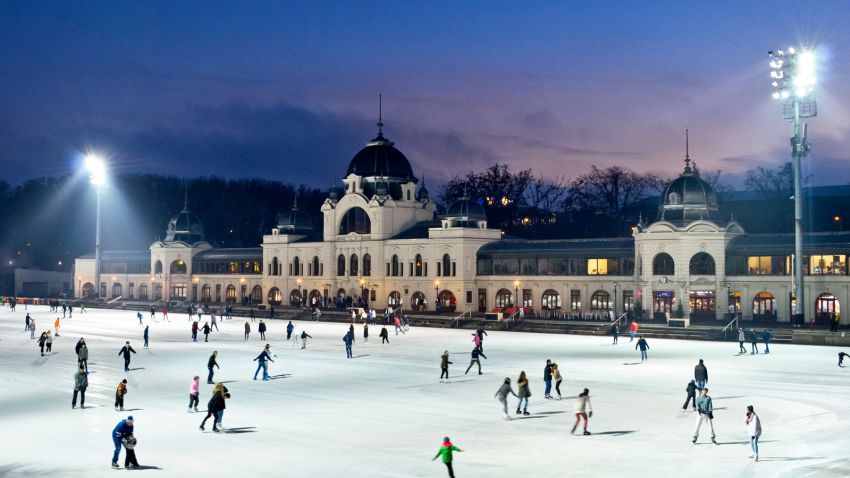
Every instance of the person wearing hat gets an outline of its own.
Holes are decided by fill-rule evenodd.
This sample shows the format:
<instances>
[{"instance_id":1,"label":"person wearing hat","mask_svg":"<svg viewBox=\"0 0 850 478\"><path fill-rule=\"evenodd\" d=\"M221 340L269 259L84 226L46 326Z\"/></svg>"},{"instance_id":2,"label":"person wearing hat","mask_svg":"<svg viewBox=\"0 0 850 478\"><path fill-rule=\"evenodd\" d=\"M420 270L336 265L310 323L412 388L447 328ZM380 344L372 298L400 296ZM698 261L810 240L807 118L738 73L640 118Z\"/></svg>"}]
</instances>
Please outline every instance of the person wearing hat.
<instances>
[{"instance_id":1,"label":"person wearing hat","mask_svg":"<svg viewBox=\"0 0 850 478\"><path fill-rule=\"evenodd\" d=\"M454 478L455 476L453 470L453 451L461 452L464 451L452 444L449 437L444 437L442 445L435 456L431 459L433 461L442 456L442 461L447 468L448 474L450 478Z\"/></svg>"},{"instance_id":2,"label":"person wearing hat","mask_svg":"<svg viewBox=\"0 0 850 478\"><path fill-rule=\"evenodd\" d=\"M508 414L507 401L507 395L510 394L518 398L517 394L512 390L511 385L511 378L506 377L503 383L494 396L494 398L498 398L502 405L503 408L504 418L509 421L512 417Z\"/></svg>"},{"instance_id":3,"label":"person wearing hat","mask_svg":"<svg viewBox=\"0 0 850 478\"><path fill-rule=\"evenodd\" d=\"M122 445L122 439L132 435L134 430L134 425L133 416L128 416L127 418L120 421L112 431L112 439L115 447L112 459L112 468L119 468L118 460L119 458Z\"/></svg>"},{"instance_id":4,"label":"person wearing hat","mask_svg":"<svg viewBox=\"0 0 850 478\"><path fill-rule=\"evenodd\" d=\"M758 441L762 431L759 417L754 411L754 407L750 404L747 408L745 423L747 427L748 434L750 437L750 442L752 453L750 456L754 461L758 462Z\"/></svg>"}]
</instances>

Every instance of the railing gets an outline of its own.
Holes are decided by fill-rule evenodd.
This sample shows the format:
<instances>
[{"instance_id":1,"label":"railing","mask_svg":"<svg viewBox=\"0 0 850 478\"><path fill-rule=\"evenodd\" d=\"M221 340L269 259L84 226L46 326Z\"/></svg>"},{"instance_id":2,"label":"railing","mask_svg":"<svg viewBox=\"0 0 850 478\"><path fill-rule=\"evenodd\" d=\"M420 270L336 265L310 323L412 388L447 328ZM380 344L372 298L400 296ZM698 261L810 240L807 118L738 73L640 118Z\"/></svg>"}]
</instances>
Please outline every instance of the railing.
<instances>
[{"instance_id":1,"label":"railing","mask_svg":"<svg viewBox=\"0 0 850 478\"><path fill-rule=\"evenodd\" d=\"M735 313L733 318L722 330L721 332L726 340L728 336L727 332L734 329L732 328L733 324L735 324L735 328L737 328L739 319L739 314Z\"/></svg>"},{"instance_id":2,"label":"railing","mask_svg":"<svg viewBox=\"0 0 850 478\"><path fill-rule=\"evenodd\" d=\"M623 320L624 324L629 321L628 320L628 312L625 312L619 316L616 320L612 321L612 326L614 325L618 325L621 320Z\"/></svg>"},{"instance_id":3,"label":"railing","mask_svg":"<svg viewBox=\"0 0 850 478\"><path fill-rule=\"evenodd\" d=\"M472 308L464 310L460 315L455 317L451 320L450 325L453 328L458 328L463 325L464 319L468 314L470 321L472 318Z\"/></svg>"},{"instance_id":4,"label":"railing","mask_svg":"<svg viewBox=\"0 0 850 478\"><path fill-rule=\"evenodd\" d=\"M110 305L122 299L124 297L119 295L119 296L116 297L108 301L107 304L111 304Z\"/></svg>"},{"instance_id":5,"label":"railing","mask_svg":"<svg viewBox=\"0 0 850 478\"><path fill-rule=\"evenodd\" d=\"M516 327L516 325L524 319L524 315L520 315L520 310L522 309L517 309L514 313L504 320L502 330L510 330Z\"/></svg>"}]
</instances>

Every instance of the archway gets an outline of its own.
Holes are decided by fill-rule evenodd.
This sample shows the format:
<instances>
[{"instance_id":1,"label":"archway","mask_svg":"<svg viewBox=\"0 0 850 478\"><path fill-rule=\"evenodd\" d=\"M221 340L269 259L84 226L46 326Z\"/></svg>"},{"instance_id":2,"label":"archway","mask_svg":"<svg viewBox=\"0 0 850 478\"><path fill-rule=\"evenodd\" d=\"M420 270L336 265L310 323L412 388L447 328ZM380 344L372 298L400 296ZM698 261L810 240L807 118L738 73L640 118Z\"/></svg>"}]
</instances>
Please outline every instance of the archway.
<instances>
[{"instance_id":1,"label":"archway","mask_svg":"<svg viewBox=\"0 0 850 478\"><path fill-rule=\"evenodd\" d=\"M187 274L187 265L181 258L172 262L170 266L170 274Z\"/></svg>"},{"instance_id":2,"label":"archway","mask_svg":"<svg viewBox=\"0 0 850 478\"><path fill-rule=\"evenodd\" d=\"M675 272L675 267L673 258L669 254L665 253L658 253L653 260L653 275L673 275Z\"/></svg>"},{"instance_id":3,"label":"archway","mask_svg":"<svg viewBox=\"0 0 850 478\"><path fill-rule=\"evenodd\" d=\"M157 260L155 264L154 269L155 274L161 274L163 270L163 265L161 261L159 260Z\"/></svg>"},{"instance_id":4,"label":"archway","mask_svg":"<svg viewBox=\"0 0 850 478\"><path fill-rule=\"evenodd\" d=\"M311 306L316 307L322 305L322 293L318 290L314 289L310 291L308 296L308 300Z\"/></svg>"},{"instance_id":5,"label":"archway","mask_svg":"<svg viewBox=\"0 0 850 478\"><path fill-rule=\"evenodd\" d=\"M274 287L269 290L268 299L268 303L273 306L277 305L277 306L281 305L282 301L282 294L279 288Z\"/></svg>"},{"instance_id":6,"label":"archway","mask_svg":"<svg viewBox=\"0 0 850 478\"><path fill-rule=\"evenodd\" d=\"M598 290L592 294L590 302L590 311L608 311L612 309L611 304L611 299L610 294L606 291L602 290Z\"/></svg>"},{"instance_id":7,"label":"archway","mask_svg":"<svg viewBox=\"0 0 850 478\"><path fill-rule=\"evenodd\" d=\"M252 288L251 297L251 302L255 304L258 304L262 302L262 298L263 296L262 292L262 288L260 285L256 285Z\"/></svg>"},{"instance_id":8,"label":"archway","mask_svg":"<svg viewBox=\"0 0 850 478\"><path fill-rule=\"evenodd\" d=\"M393 291L388 295L387 302L388 306L395 308L401 305L401 294L397 291Z\"/></svg>"},{"instance_id":9,"label":"archway","mask_svg":"<svg viewBox=\"0 0 850 478\"><path fill-rule=\"evenodd\" d=\"M498 291L495 297L495 306L501 308L505 308L512 307L514 303L513 300L513 295L511 291L503 288Z\"/></svg>"},{"instance_id":10,"label":"archway","mask_svg":"<svg viewBox=\"0 0 850 478\"><path fill-rule=\"evenodd\" d=\"M211 302L211 288L208 284L204 284L202 287L201 292L201 300L204 302Z\"/></svg>"},{"instance_id":11,"label":"archway","mask_svg":"<svg viewBox=\"0 0 850 478\"><path fill-rule=\"evenodd\" d=\"M562 306L560 295L556 290L548 289L543 293L541 305L542 309L547 310L560 309Z\"/></svg>"},{"instance_id":12,"label":"archway","mask_svg":"<svg viewBox=\"0 0 850 478\"><path fill-rule=\"evenodd\" d=\"M776 310L776 300L772 294L768 292L761 292L754 297L752 312L754 321L775 321L777 313Z\"/></svg>"},{"instance_id":13,"label":"archway","mask_svg":"<svg viewBox=\"0 0 850 478\"><path fill-rule=\"evenodd\" d=\"M444 290L439 293L438 298L440 311L446 311L453 312L456 310L457 304L456 298L454 294L449 290Z\"/></svg>"},{"instance_id":14,"label":"archway","mask_svg":"<svg viewBox=\"0 0 850 478\"><path fill-rule=\"evenodd\" d=\"M840 302L833 294L825 293L818 296L815 303L815 320L817 325L830 325L834 319L834 316L837 312L840 316Z\"/></svg>"},{"instance_id":15,"label":"archway","mask_svg":"<svg viewBox=\"0 0 850 478\"><path fill-rule=\"evenodd\" d=\"M228 285L226 289L225 301L228 302L234 302L236 299L236 287L233 285Z\"/></svg>"},{"instance_id":16,"label":"archway","mask_svg":"<svg viewBox=\"0 0 850 478\"><path fill-rule=\"evenodd\" d=\"M419 291L415 291L411 296L410 304L413 311L421 312L427 310L427 300L425 294Z\"/></svg>"},{"instance_id":17,"label":"archway","mask_svg":"<svg viewBox=\"0 0 850 478\"><path fill-rule=\"evenodd\" d=\"M289 301L290 305L296 307L300 307L302 299L302 292L298 289L294 289L290 291Z\"/></svg>"},{"instance_id":18,"label":"archway","mask_svg":"<svg viewBox=\"0 0 850 478\"><path fill-rule=\"evenodd\" d=\"M690 275L715 275L715 262L712 256L704 252L699 252L690 258L689 269Z\"/></svg>"},{"instance_id":19,"label":"archway","mask_svg":"<svg viewBox=\"0 0 850 478\"><path fill-rule=\"evenodd\" d=\"M123 290L121 283L115 283L113 284L112 289L112 293L111 297L114 298L120 297L122 294L122 288Z\"/></svg>"},{"instance_id":20,"label":"archway","mask_svg":"<svg viewBox=\"0 0 850 478\"><path fill-rule=\"evenodd\" d=\"M88 282L84 284L83 284L81 293L83 297L89 298L90 297L94 296L94 286L92 283ZM140 293L141 295L141 291L140 289Z\"/></svg>"},{"instance_id":21,"label":"archway","mask_svg":"<svg viewBox=\"0 0 850 478\"><path fill-rule=\"evenodd\" d=\"M139 300L148 300L148 288L147 284L142 283L139 287L138 292L138 296Z\"/></svg>"}]
</instances>

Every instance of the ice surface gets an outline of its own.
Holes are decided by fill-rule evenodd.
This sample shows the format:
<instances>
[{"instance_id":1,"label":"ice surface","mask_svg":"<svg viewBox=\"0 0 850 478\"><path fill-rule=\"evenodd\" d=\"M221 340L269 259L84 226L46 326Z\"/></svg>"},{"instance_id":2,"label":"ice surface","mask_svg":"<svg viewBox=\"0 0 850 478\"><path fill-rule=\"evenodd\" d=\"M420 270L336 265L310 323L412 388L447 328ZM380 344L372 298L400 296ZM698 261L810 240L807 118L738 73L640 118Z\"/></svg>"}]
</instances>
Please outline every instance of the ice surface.
<instances>
[{"instance_id":1,"label":"ice surface","mask_svg":"<svg viewBox=\"0 0 850 478\"><path fill-rule=\"evenodd\" d=\"M262 345L254 322L251 341L242 341L245 318L226 321L208 343L191 343L187 315L172 313L170 322L150 322L151 349L142 349L142 330L133 312L96 310L64 320L52 356L41 358L35 342L24 331L24 309L0 311L0 476L106 476L121 472L108 469L112 451L111 428L129 413L135 416L139 463L160 468L153 476L421 477L447 475L442 463L430 461L446 434L465 452L454 455L457 477L627 476L789 476L850 476L850 402L847 369L837 368L837 348L774 344L770 355L736 356L737 343L650 340L649 362L643 365L627 336L617 347L602 337L492 332L485 339L484 375L463 375L471 348L471 331L419 328L397 337L390 328L390 345L381 345L376 327L370 328L370 343L363 344L361 325L356 326L355 359L346 360L341 339L347 324L296 322L296 335L304 328L314 337L303 351L284 341L284 321L272 321L267 336L277 357L269 372L283 377L267 382L250 380ZM212 387L205 384L207 358L217 349L221 366L215 378L226 382L232 394L222 423L234 433L202 433L197 428L204 414L187 414L189 380L194 375L201 375L201 409L205 408ZM711 444L705 429L696 447L690 443L695 413L680 411L697 358L706 359L719 447ZM515 380L523 368L531 379L530 417L505 422L493 395L506 375ZM70 408L75 363L74 344L84 336L90 349L90 383L85 410ZM574 398L583 387L590 388L594 413L590 426L593 436L570 436ZM542 372L546 357L558 362L564 375L564 401L543 399ZM752 463L743 418L748 404L754 405L764 425L759 463ZM126 413L113 411L114 387L125 375L129 382ZM40 331L52 326L56 314L42 307L28 307ZM451 384L439 383L439 355L447 348L451 353ZM126 339L138 350L126 375L118 351Z\"/></svg>"}]
</instances>

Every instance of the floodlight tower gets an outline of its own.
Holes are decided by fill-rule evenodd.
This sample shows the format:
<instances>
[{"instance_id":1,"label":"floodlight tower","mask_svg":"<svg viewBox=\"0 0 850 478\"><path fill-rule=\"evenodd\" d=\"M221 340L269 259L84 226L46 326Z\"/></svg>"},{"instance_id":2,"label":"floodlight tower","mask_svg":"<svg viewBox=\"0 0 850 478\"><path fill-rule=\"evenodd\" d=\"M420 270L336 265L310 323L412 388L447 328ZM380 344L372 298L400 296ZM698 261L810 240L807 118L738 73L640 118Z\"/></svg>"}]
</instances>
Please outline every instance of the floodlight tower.
<instances>
[{"instance_id":1,"label":"floodlight tower","mask_svg":"<svg viewBox=\"0 0 850 478\"><path fill-rule=\"evenodd\" d=\"M90 175L90 181L96 190L96 234L95 257L95 295L99 300L101 288L100 282L101 262L101 198L103 189L106 183L106 165L102 158L92 154L85 156L85 163Z\"/></svg>"},{"instance_id":2,"label":"floodlight tower","mask_svg":"<svg viewBox=\"0 0 850 478\"><path fill-rule=\"evenodd\" d=\"M802 213L803 215L801 159L807 155L811 148L807 140L807 124L801 124L801 119L817 116L817 106L814 93L816 78L816 61L815 52L810 49L797 50L792 47L785 51L781 50L769 51L771 72L771 84L774 89L772 97L783 102L782 107L783 118L792 124L792 135L790 139L794 172L795 230L794 283L794 293L796 300L796 308L793 312L798 323L805 323L804 280L803 253L802 247L803 236Z\"/></svg>"}]
</instances>

